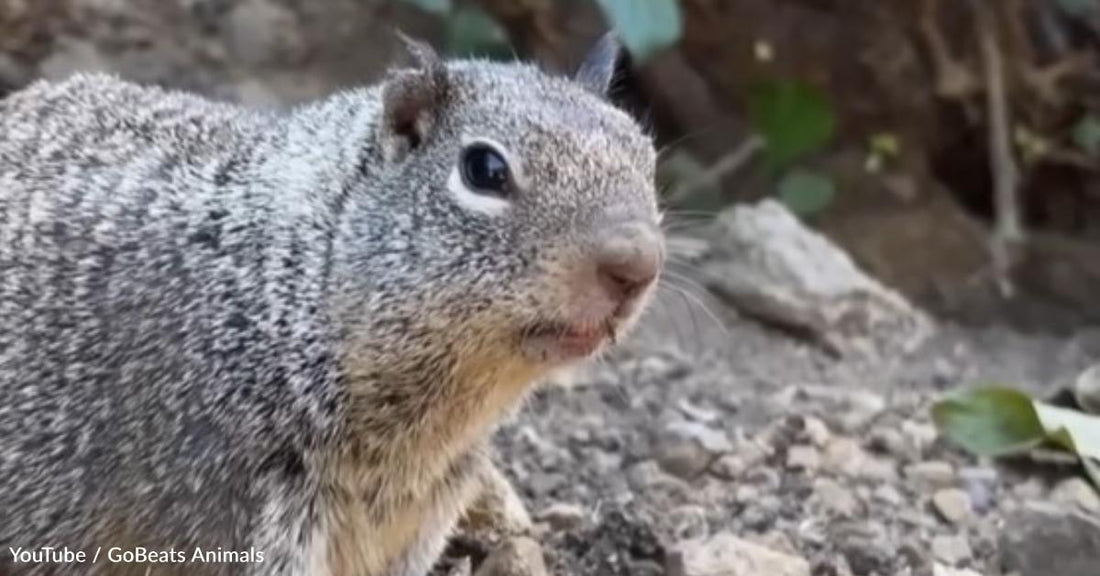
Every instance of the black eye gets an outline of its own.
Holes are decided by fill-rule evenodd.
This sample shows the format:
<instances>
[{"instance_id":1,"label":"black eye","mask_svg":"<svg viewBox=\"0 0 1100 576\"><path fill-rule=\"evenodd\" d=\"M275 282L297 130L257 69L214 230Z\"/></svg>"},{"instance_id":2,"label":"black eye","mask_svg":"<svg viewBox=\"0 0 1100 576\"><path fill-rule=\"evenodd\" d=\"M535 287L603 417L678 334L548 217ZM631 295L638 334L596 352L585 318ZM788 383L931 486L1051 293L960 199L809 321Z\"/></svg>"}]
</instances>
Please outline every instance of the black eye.
<instances>
[{"instance_id":1,"label":"black eye","mask_svg":"<svg viewBox=\"0 0 1100 576\"><path fill-rule=\"evenodd\" d=\"M464 150L460 160L462 177L466 186L476 192L496 196L507 196L511 190L509 168L503 157L494 149L484 144L474 144Z\"/></svg>"}]
</instances>

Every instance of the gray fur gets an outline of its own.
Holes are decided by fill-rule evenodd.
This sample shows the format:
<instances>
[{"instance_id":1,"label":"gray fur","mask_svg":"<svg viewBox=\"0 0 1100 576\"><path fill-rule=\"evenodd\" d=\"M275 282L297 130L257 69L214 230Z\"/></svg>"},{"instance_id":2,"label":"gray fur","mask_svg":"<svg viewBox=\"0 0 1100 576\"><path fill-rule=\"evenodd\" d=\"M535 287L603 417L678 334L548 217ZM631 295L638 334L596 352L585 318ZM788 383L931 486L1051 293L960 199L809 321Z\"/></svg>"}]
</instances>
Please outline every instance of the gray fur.
<instances>
[{"instance_id":1,"label":"gray fur","mask_svg":"<svg viewBox=\"0 0 1100 576\"><path fill-rule=\"evenodd\" d=\"M0 532L0 574L96 574L87 567L11 566L8 546L122 547L263 549L264 564L184 564L179 574L310 574L321 533L349 508L361 507L371 521L384 522L411 501L460 501L488 462L479 449L491 427L472 427L469 438L452 439L441 421L481 410L496 375L490 372L459 383L467 358L522 356L517 329L556 313L557 271L600 231L625 220L656 222L653 145L630 118L576 84L523 65L462 61L395 72L382 86L348 91L286 114L259 112L95 75L37 84L0 102ZM504 218L464 211L445 190L464 136L493 138L522 160L527 185ZM386 572L418 576L431 565L457 512L437 507L441 528L427 529ZM402 450L435 433L445 434L448 447L440 461L423 462ZM394 101L431 121L393 127ZM407 126L420 130L419 141L408 141Z\"/></svg>"}]
</instances>

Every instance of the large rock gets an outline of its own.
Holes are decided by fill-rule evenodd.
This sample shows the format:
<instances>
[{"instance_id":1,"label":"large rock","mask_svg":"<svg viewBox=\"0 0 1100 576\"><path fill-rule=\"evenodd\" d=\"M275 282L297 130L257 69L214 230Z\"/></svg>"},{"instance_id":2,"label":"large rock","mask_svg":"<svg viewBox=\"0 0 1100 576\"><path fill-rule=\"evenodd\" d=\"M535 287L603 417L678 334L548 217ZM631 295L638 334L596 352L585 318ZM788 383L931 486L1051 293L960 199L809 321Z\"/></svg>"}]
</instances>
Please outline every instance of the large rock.
<instances>
[{"instance_id":1,"label":"large rock","mask_svg":"<svg viewBox=\"0 0 1100 576\"><path fill-rule=\"evenodd\" d=\"M1007 516L999 541L999 552L1006 571L1017 573L1021 576L1095 576L1100 573L1100 519L1058 506L1042 503L1029 503Z\"/></svg>"},{"instance_id":2,"label":"large rock","mask_svg":"<svg viewBox=\"0 0 1100 576\"><path fill-rule=\"evenodd\" d=\"M700 262L709 288L747 315L805 336L836 353L883 356L910 352L931 334L932 322L896 292L887 288L858 269L849 256L823 236L806 227L782 205L771 199L752 206L736 206L721 213L709 233L710 249Z\"/></svg>"},{"instance_id":3,"label":"large rock","mask_svg":"<svg viewBox=\"0 0 1100 576\"><path fill-rule=\"evenodd\" d=\"M811 572L808 562L803 558L778 552L754 543L743 540L727 533L721 533L710 538L683 541L669 552L666 563L666 576L809 576Z\"/></svg>"}]
</instances>

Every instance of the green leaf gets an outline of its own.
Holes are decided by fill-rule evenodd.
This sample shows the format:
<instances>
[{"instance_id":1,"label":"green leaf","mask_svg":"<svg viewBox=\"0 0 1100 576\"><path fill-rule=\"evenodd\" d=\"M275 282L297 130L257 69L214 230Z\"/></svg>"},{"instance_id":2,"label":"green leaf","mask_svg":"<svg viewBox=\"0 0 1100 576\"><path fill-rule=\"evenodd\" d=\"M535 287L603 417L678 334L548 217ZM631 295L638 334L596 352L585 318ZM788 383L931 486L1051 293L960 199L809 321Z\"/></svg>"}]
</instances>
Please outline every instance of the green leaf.
<instances>
[{"instance_id":1,"label":"green leaf","mask_svg":"<svg viewBox=\"0 0 1100 576\"><path fill-rule=\"evenodd\" d=\"M777 195L793 212L801 216L809 216L824 210L832 201L836 193L836 188L834 182L828 175L808 170L794 170L782 178L778 184Z\"/></svg>"},{"instance_id":2,"label":"green leaf","mask_svg":"<svg viewBox=\"0 0 1100 576\"><path fill-rule=\"evenodd\" d=\"M407 3L415 6L427 12L439 15L446 15L452 10L452 0L403 0Z\"/></svg>"},{"instance_id":3,"label":"green leaf","mask_svg":"<svg viewBox=\"0 0 1100 576\"><path fill-rule=\"evenodd\" d=\"M624 44L638 63L644 63L660 51L673 45L680 39L682 32L682 18L677 0L597 0L604 14L613 27L619 34Z\"/></svg>"},{"instance_id":4,"label":"green leaf","mask_svg":"<svg viewBox=\"0 0 1100 576\"><path fill-rule=\"evenodd\" d=\"M447 52L453 55L464 57L485 57L499 59L506 59L512 56L504 31L495 20L482 10L468 6L457 11L447 20Z\"/></svg>"},{"instance_id":5,"label":"green leaf","mask_svg":"<svg viewBox=\"0 0 1100 576\"><path fill-rule=\"evenodd\" d=\"M991 387L966 391L937 403L932 410L932 417L937 427L947 439L973 453L982 456L1003 456L1025 452L1041 443L1046 435L1042 424L1030 398L1025 394L1009 388Z\"/></svg>"},{"instance_id":6,"label":"green leaf","mask_svg":"<svg viewBox=\"0 0 1100 576\"><path fill-rule=\"evenodd\" d=\"M1088 114L1081 118L1073 128L1072 137L1075 145L1087 153L1094 155L1100 153L1100 117L1093 114Z\"/></svg>"},{"instance_id":7,"label":"green leaf","mask_svg":"<svg viewBox=\"0 0 1100 576\"><path fill-rule=\"evenodd\" d=\"M947 439L973 453L982 456L1004 456L1025 453L1041 443L1051 443L1077 455L1093 482L1100 486L1100 417L1036 401L1022 392L1002 387L988 387L966 391L939 402L932 409L933 419L941 432Z\"/></svg>"},{"instance_id":8,"label":"green leaf","mask_svg":"<svg viewBox=\"0 0 1100 576\"><path fill-rule=\"evenodd\" d=\"M832 139L836 126L836 121L833 107L824 93L812 85L797 81L771 81L756 86L749 91L748 112L756 131L765 138L768 163L773 170L781 170L804 155L822 148Z\"/></svg>"}]
</instances>

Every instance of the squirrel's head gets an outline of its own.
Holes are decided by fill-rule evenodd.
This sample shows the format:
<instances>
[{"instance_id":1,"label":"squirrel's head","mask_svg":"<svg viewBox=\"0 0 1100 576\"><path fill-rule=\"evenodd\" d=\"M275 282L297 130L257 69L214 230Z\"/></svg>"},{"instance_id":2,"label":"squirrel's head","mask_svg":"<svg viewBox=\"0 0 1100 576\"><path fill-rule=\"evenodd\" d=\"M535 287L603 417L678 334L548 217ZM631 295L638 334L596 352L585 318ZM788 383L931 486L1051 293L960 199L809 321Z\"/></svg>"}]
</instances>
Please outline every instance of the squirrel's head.
<instances>
[{"instance_id":1,"label":"squirrel's head","mask_svg":"<svg viewBox=\"0 0 1100 576\"><path fill-rule=\"evenodd\" d=\"M618 57L618 41L608 35L593 49L573 78L553 76L528 65L470 61L442 62L428 46L406 39L417 66L392 72L381 88L381 118L373 145L382 168L369 176L369 185L378 191L373 208L386 229L366 232L380 243L364 246L362 272L371 285L366 322L396 326L387 338L437 338L450 356L482 362L519 362L537 372L590 356L631 328L653 292L665 256L654 180L656 154L652 142L635 121L605 97Z\"/></svg>"}]
</instances>

